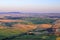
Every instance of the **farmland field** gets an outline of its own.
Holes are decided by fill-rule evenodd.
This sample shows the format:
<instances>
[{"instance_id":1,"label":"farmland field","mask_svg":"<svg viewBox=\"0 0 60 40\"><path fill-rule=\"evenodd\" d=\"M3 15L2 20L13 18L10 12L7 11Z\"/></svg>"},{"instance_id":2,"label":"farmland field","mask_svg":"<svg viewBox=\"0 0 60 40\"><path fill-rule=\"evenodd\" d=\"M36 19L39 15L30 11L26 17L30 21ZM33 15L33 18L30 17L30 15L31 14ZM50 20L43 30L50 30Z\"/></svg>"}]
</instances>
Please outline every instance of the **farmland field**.
<instances>
[{"instance_id":1,"label":"farmland field","mask_svg":"<svg viewBox=\"0 0 60 40\"><path fill-rule=\"evenodd\" d=\"M55 35L50 34L52 35L47 34L49 35L44 34L45 33L44 29L47 29L52 27L52 25L56 20L55 19L51 19L41 18L25 18L23 19L19 19L15 20L11 19L3 19L1 20L0 18L0 40L25 40L23 39L28 40L53 40L57 39L58 40L58 37ZM29 31L32 32L37 32L35 31L36 29L38 33L39 32L43 34L38 34L39 33L35 34L31 34L30 36ZM44 30L39 30L39 29L43 29Z\"/></svg>"}]
</instances>

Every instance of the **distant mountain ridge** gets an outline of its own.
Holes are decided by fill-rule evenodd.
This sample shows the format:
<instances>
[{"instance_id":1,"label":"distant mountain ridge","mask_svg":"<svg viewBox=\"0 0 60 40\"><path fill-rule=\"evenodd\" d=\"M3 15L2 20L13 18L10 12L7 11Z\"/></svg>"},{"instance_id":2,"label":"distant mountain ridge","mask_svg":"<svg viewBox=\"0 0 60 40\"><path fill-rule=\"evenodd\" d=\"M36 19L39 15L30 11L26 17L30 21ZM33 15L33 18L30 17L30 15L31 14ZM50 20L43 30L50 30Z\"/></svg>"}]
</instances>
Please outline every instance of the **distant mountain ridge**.
<instances>
[{"instance_id":1,"label":"distant mountain ridge","mask_svg":"<svg viewBox=\"0 0 60 40\"><path fill-rule=\"evenodd\" d=\"M48 18L46 17L55 18L60 18L60 13L28 13L16 12L0 12L0 17L8 16L17 17L37 17Z\"/></svg>"}]
</instances>

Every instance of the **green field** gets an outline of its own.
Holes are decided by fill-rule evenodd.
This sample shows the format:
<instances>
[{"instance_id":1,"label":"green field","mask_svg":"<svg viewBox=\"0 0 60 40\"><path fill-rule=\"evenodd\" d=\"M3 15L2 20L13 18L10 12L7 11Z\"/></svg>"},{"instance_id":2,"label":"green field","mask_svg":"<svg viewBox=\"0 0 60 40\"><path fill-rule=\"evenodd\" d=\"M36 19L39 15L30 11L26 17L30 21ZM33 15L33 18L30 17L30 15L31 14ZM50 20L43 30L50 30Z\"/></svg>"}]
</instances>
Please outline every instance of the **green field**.
<instances>
[{"instance_id":1,"label":"green field","mask_svg":"<svg viewBox=\"0 0 60 40\"><path fill-rule=\"evenodd\" d=\"M24 35L22 36L18 36L15 38L9 39L12 40L55 40L56 38L56 36L52 35L53 36L41 35Z\"/></svg>"},{"instance_id":2,"label":"green field","mask_svg":"<svg viewBox=\"0 0 60 40\"><path fill-rule=\"evenodd\" d=\"M8 28L4 29L0 29L0 40L5 38L8 37L14 36L22 33L22 31L15 29L11 29Z\"/></svg>"}]
</instances>

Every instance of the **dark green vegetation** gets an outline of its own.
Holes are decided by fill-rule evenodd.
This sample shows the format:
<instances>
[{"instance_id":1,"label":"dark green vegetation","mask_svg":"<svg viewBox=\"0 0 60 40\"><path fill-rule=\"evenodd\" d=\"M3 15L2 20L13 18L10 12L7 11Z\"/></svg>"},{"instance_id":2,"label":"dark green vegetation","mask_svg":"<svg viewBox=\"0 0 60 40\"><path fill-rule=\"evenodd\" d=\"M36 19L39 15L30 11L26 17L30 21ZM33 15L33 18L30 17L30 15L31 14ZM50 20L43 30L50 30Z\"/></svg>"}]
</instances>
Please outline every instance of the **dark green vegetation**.
<instances>
[{"instance_id":1,"label":"dark green vegetation","mask_svg":"<svg viewBox=\"0 0 60 40\"><path fill-rule=\"evenodd\" d=\"M5 22L7 23L3 23L2 25L8 27L12 27L12 25L20 23L18 22Z\"/></svg>"},{"instance_id":2,"label":"dark green vegetation","mask_svg":"<svg viewBox=\"0 0 60 40\"><path fill-rule=\"evenodd\" d=\"M10 40L55 40L56 38L56 36L52 35L53 36L41 35L21 35L23 36L18 36L8 39L10 38L6 39L7 40L9 39Z\"/></svg>"},{"instance_id":3,"label":"dark green vegetation","mask_svg":"<svg viewBox=\"0 0 60 40\"><path fill-rule=\"evenodd\" d=\"M34 24L46 24L50 23L50 24L54 22L55 20L54 19L44 18L27 18L23 19L29 22L32 22Z\"/></svg>"}]
</instances>

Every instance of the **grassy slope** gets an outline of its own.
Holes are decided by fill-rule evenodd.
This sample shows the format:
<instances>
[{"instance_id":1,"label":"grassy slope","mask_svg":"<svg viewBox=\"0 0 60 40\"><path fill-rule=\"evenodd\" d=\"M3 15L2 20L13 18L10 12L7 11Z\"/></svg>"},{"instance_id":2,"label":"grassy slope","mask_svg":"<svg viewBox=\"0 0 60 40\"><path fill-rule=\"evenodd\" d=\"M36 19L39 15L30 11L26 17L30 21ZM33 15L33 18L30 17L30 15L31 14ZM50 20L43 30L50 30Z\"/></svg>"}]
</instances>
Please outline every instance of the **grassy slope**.
<instances>
[{"instance_id":1,"label":"grassy slope","mask_svg":"<svg viewBox=\"0 0 60 40\"><path fill-rule=\"evenodd\" d=\"M7 28L9 29L5 28L4 29L0 29L0 40L4 38L12 36L17 35L22 33L22 31L15 29L11 29Z\"/></svg>"}]
</instances>

